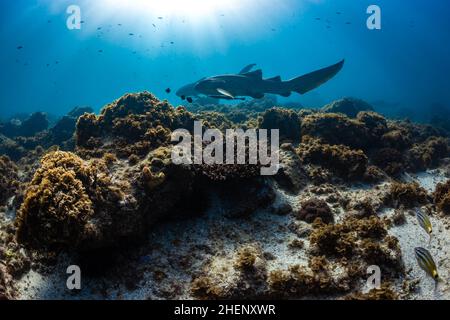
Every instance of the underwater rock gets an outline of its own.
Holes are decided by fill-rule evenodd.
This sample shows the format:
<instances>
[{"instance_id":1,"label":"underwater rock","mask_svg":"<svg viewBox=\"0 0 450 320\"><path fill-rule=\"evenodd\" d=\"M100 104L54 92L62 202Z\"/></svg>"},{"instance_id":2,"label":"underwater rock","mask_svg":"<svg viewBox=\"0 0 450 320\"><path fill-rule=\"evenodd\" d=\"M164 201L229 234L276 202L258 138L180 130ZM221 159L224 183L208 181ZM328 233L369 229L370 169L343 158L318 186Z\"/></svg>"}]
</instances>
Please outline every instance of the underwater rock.
<instances>
[{"instance_id":1,"label":"underwater rock","mask_svg":"<svg viewBox=\"0 0 450 320\"><path fill-rule=\"evenodd\" d=\"M265 208L271 205L275 199L275 194L272 188L268 183L263 181L260 179L252 179L245 181L234 181L221 183L219 187L219 198L222 200L221 207L225 216L229 218L239 218L248 217L259 209Z\"/></svg>"},{"instance_id":2,"label":"underwater rock","mask_svg":"<svg viewBox=\"0 0 450 320\"><path fill-rule=\"evenodd\" d=\"M316 113L306 116L302 121L302 134L303 136L307 135L311 137L320 139L322 144L339 145L345 145L352 148L363 149L367 146L369 139L368 131L364 124L360 120L352 119L340 114L326 113Z\"/></svg>"},{"instance_id":3,"label":"underwater rock","mask_svg":"<svg viewBox=\"0 0 450 320\"><path fill-rule=\"evenodd\" d=\"M440 160L449 156L450 152L449 143L447 138L439 137L429 137L425 142L421 143L414 144L412 148L407 152L406 157L407 164L410 171L423 171L438 166Z\"/></svg>"},{"instance_id":4,"label":"underwater rock","mask_svg":"<svg viewBox=\"0 0 450 320\"><path fill-rule=\"evenodd\" d=\"M436 187L434 194L433 192L434 202L435 204L439 210L443 213L447 215L450 215L450 180L448 180L445 184L443 183L439 183Z\"/></svg>"},{"instance_id":5,"label":"underwater rock","mask_svg":"<svg viewBox=\"0 0 450 320\"><path fill-rule=\"evenodd\" d=\"M76 107L70 111L67 115L58 120L58 122L51 128L48 131L47 137L42 146L49 147L53 145L59 146L62 150L71 151L74 149L75 145L74 136L76 129L76 125L79 117L80 117L86 113L92 113L93 109L89 107Z\"/></svg>"},{"instance_id":6,"label":"underwater rock","mask_svg":"<svg viewBox=\"0 0 450 320\"><path fill-rule=\"evenodd\" d=\"M255 245L250 244L238 248L232 257L224 256L215 256L205 264L201 273L193 278L191 285L191 292L196 298L213 300L222 299L256 299L264 297L267 285L267 262L259 247Z\"/></svg>"},{"instance_id":7,"label":"underwater rock","mask_svg":"<svg viewBox=\"0 0 450 320\"><path fill-rule=\"evenodd\" d=\"M275 270L269 273L268 282L268 298L275 299L286 299L301 298L310 295L316 296L321 295L344 293L350 290L352 280L346 272L340 275L333 275L332 268L328 262L322 257L312 257L309 262L308 268L304 266L296 265L289 266L286 270L281 269Z\"/></svg>"},{"instance_id":8,"label":"underwater rock","mask_svg":"<svg viewBox=\"0 0 450 320\"><path fill-rule=\"evenodd\" d=\"M284 141L285 140L297 143L300 141L301 133L301 120L298 114L291 110L279 108L271 108L264 113L260 121L259 126L262 129L278 129L280 141Z\"/></svg>"},{"instance_id":9,"label":"underwater rock","mask_svg":"<svg viewBox=\"0 0 450 320\"><path fill-rule=\"evenodd\" d=\"M294 148L291 144L282 144L280 150L280 167L277 174L275 175L275 179L280 186L284 189L291 193L296 194L302 190L306 186L308 182L308 177L302 165L301 161Z\"/></svg>"},{"instance_id":10,"label":"underwater rock","mask_svg":"<svg viewBox=\"0 0 450 320\"><path fill-rule=\"evenodd\" d=\"M140 222L137 212L132 212L132 206L130 200L127 207L128 217L121 213L120 209L126 201L125 193L128 186L113 184L105 164L99 160L86 162L75 155L70 153L59 151L45 155L41 161L41 166L36 172L26 192L24 201L17 215L17 237L20 242L37 248L42 247L62 246L71 248L80 247L100 246L105 242L109 242L131 228L134 232ZM124 224L119 228L114 222L120 222Z\"/></svg>"},{"instance_id":11,"label":"underwater rock","mask_svg":"<svg viewBox=\"0 0 450 320\"><path fill-rule=\"evenodd\" d=\"M355 118L359 112L364 111L374 111L374 109L371 105L364 101L359 99L347 97L340 100L335 101L323 107L322 111L326 113L341 113L351 118Z\"/></svg>"},{"instance_id":12,"label":"underwater rock","mask_svg":"<svg viewBox=\"0 0 450 320\"><path fill-rule=\"evenodd\" d=\"M5 300L11 300L15 298L15 293L13 285L13 280L11 276L7 271L5 266L0 260L0 301Z\"/></svg>"},{"instance_id":13,"label":"underwater rock","mask_svg":"<svg viewBox=\"0 0 450 320\"><path fill-rule=\"evenodd\" d=\"M18 136L27 137L31 137L35 135L40 132L44 131L49 127L49 122L45 113L39 112L31 114L28 118L23 121L11 121L0 125L0 133L10 138L13 138Z\"/></svg>"},{"instance_id":14,"label":"underwater rock","mask_svg":"<svg viewBox=\"0 0 450 320\"><path fill-rule=\"evenodd\" d=\"M402 205L406 208L413 208L417 206L426 204L428 201L428 196L426 190L421 187L417 182L407 183L393 182L390 187L390 192L386 195L385 200L386 203L395 207Z\"/></svg>"},{"instance_id":15,"label":"underwater rock","mask_svg":"<svg viewBox=\"0 0 450 320\"><path fill-rule=\"evenodd\" d=\"M335 220L332 212L330 208L327 203L323 200L314 198L301 202L301 207L299 211L295 214L297 218L306 222L310 223L314 222L318 218L320 218L322 222L327 223L331 223Z\"/></svg>"},{"instance_id":16,"label":"underwater rock","mask_svg":"<svg viewBox=\"0 0 450 320\"><path fill-rule=\"evenodd\" d=\"M14 195L19 187L18 168L7 156L0 156L0 205L5 205L7 200Z\"/></svg>"},{"instance_id":17,"label":"underwater rock","mask_svg":"<svg viewBox=\"0 0 450 320\"><path fill-rule=\"evenodd\" d=\"M375 165L382 169L384 172L390 176L397 176L404 171L405 168L403 163L404 159L403 154L399 151L395 149L391 148L382 148L374 151L371 155L371 162Z\"/></svg>"},{"instance_id":18,"label":"underwater rock","mask_svg":"<svg viewBox=\"0 0 450 320\"><path fill-rule=\"evenodd\" d=\"M154 96L147 92L133 94L127 94L103 108L99 116L92 114L84 114L78 120L76 134L76 142L77 152L83 156L100 156L106 152L113 153L120 158L127 158L133 153L143 158L148 152L161 146L166 146L170 144L171 131L183 128L192 131L194 122L194 116L181 107L175 109L165 101L161 102Z\"/></svg>"},{"instance_id":19,"label":"underwater rock","mask_svg":"<svg viewBox=\"0 0 450 320\"><path fill-rule=\"evenodd\" d=\"M375 288L366 293L356 292L358 293L353 293L348 295L343 298L345 300L396 300L400 297L399 296L392 288L390 285L391 284L383 283L379 289Z\"/></svg>"},{"instance_id":20,"label":"underwater rock","mask_svg":"<svg viewBox=\"0 0 450 320\"><path fill-rule=\"evenodd\" d=\"M13 161L17 161L23 157L26 153L27 151L13 140L1 134L0 135L0 155L5 155L12 159Z\"/></svg>"},{"instance_id":21,"label":"underwater rock","mask_svg":"<svg viewBox=\"0 0 450 320\"><path fill-rule=\"evenodd\" d=\"M364 175L367 169L368 159L362 150L353 150L344 145L337 145L321 144L319 140L304 137L303 142L297 150L303 163L309 163L322 166L337 175L348 180L361 179Z\"/></svg>"}]
</instances>

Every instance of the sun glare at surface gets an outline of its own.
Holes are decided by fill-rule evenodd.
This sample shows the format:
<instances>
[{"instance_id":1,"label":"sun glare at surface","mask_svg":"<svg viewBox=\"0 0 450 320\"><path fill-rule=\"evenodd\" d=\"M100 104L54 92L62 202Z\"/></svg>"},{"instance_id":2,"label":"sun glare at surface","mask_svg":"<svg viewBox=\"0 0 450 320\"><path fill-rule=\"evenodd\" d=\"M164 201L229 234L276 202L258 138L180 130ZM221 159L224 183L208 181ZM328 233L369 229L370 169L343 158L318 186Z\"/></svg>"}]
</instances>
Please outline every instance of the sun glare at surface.
<instances>
[{"instance_id":1,"label":"sun glare at surface","mask_svg":"<svg viewBox=\"0 0 450 320\"><path fill-rule=\"evenodd\" d=\"M135 10L141 13L154 14L169 17L204 18L208 17L215 14L228 12L238 10L244 6L242 1L234 0L136 0L132 1L110 0L105 0L105 6L116 10Z\"/></svg>"}]
</instances>

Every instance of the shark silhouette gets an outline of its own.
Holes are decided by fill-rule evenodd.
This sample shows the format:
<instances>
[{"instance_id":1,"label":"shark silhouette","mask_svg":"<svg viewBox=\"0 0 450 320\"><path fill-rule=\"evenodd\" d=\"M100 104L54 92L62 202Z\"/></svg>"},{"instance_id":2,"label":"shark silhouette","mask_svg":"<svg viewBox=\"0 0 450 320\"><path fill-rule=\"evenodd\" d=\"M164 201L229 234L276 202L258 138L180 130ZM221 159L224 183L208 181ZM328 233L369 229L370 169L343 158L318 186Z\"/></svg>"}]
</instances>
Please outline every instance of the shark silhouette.
<instances>
[{"instance_id":1,"label":"shark silhouette","mask_svg":"<svg viewBox=\"0 0 450 320\"><path fill-rule=\"evenodd\" d=\"M193 83L189 84L188 84L179 89L176 93L176 95L184 100L188 97L192 97L191 98L199 96L200 94L195 88L196 85L201 81L206 79L208 78L203 78ZM240 71L239 74L245 74L250 72L256 65L257 64L249 64Z\"/></svg>"},{"instance_id":2,"label":"shark silhouette","mask_svg":"<svg viewBox=\"0 0 450 320\"><path fill-rule=\"evenodd\" d=\"M304 75L287 81L282 81L280 76L267 79L263 79L262 70L251 71L236 75L221 75L203 79L197 82L193 87L196 92L213 98L230 100L239 99L243 97L251 97L257 99L263 98L267 94L274 94L286 97L290 96L293 92L304 94L318 87L333 78L343 67L345 59L336 64Z\"/></svg>"}]
</instances>

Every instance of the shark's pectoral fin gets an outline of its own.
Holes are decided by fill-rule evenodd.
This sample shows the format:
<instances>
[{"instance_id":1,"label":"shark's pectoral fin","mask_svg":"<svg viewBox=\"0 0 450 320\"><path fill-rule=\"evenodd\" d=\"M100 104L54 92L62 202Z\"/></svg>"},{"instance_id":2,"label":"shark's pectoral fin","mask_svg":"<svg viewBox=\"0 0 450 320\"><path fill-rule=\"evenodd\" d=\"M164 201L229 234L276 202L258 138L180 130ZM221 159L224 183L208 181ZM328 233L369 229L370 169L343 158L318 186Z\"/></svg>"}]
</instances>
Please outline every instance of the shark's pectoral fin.
<instances>
[{"instance_id":1,"label":"shark's pectoral fin","mask_svg":"<svg viewBox=\"0 0 450 320\"><path fill-rule=\"evenodd\" d=\"M223 89L219 88L218 87L217 92L220 93L222 95L227 97L231 99L235 99L235 97L229 92Z\"/></svg>"}]
</instances>

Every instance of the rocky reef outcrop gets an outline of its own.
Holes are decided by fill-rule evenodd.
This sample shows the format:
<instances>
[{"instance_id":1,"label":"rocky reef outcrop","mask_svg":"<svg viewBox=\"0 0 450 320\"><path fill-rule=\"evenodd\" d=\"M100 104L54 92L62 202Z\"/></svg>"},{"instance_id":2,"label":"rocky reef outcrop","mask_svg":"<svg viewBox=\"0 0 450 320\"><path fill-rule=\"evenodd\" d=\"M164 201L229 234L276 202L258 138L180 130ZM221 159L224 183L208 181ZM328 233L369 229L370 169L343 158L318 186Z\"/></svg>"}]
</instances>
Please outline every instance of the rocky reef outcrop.
<instances>
[{"instance_id":1,"label":"rocky reef outcrop","mask_svg":"<svg viewBox=\"0 0 450 320\"><path fill-rule=\"evenodd\" d=\"M359 112L364 111L374 111L374 107L364 101L360 99L347 97L342 99L335 101L323 107L321 111L328 113L341 113L351 118L355 118Z\"/></svg>"}]
</instances>

